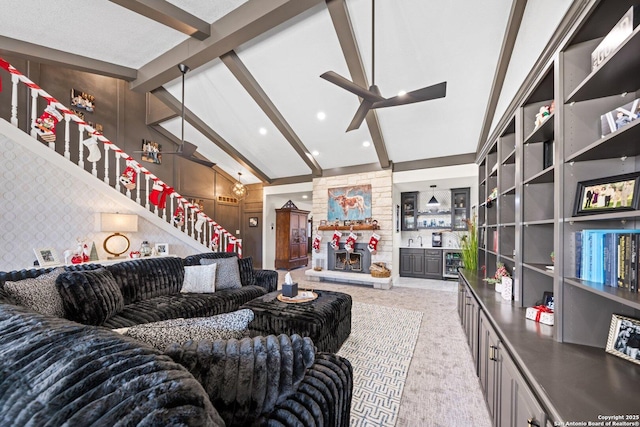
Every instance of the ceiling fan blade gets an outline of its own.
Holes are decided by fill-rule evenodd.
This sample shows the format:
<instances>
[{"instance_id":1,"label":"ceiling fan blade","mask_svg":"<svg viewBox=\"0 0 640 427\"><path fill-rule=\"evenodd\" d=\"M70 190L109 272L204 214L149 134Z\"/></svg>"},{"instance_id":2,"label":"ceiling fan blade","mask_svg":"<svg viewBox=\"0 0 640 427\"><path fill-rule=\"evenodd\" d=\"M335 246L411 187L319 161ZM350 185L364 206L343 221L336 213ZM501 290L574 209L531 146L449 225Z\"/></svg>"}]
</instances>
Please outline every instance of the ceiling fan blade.
<instances>
[{"instance_id":1,"label":"ceiling fan blade","mask_svg":"<svg viewBox=\"0 0 640 427\"><path fill-rule=\"evenodd\" d=\"M347 132L357 129L360 127L370 109L371 109L372 103L367 101L368 100L363 100L360 105L353 118L349 126L346 131Z\"/></svg>"},{"instance_id":2,"label":"ceiling fan blade","mask_svg":"<svg viewBox=\"0 0 640 427\"><path fill-rule=\"evenodd\" d=\"M377 102L373 103L372 107L373 109L399 105L403 105L435 99L446 97L446 90L447 82L443 82L438 84L427 87L406 93L406 94L393 97Z\"/></svg>"},{"instance_id":3,"label":"ceiling fan blade","mask_svg":"<svg viewBox=\"0 0 640 427\"><path fill-rule=\"evenodd\" d=\"M352 93L357 95L366 100L370 102L383 101L385 98L358 85L347 79L332 71L324 72L320 77Z\"/></svg>"},{"instance_id":4,"label":"ceiling fan blade","mask_svg":"<svg viewBox=\"0 0 640 427\"><path fill-rule=\"evenodd\" d=\"M203 165L207 167L211 168L216 165L216 163L206 160L202 159L192 156L186 156L182 154L178 154L180 157L186 160Z\"/></svg>"}]
</instances>

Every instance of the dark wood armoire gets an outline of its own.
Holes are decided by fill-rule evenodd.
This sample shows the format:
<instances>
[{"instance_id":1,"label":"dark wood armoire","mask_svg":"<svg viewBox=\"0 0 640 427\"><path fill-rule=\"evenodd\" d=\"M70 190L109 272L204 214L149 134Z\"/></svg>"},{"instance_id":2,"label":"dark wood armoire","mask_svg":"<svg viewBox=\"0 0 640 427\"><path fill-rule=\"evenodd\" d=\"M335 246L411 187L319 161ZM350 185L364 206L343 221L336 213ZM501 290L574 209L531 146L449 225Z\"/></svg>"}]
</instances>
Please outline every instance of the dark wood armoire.
<instances>
[{"instance_id":1,"label":"dark wood armoire","mask_svg":"<svg viewBox=\"0 0 640 427\"><path fill-rule=\"evenodd\" d=\"M300 210L289 201L282 209L276 209L276 249L275 268L289 270L308 265L307 223L309 211Z\"/></svg>"}]
</instances>

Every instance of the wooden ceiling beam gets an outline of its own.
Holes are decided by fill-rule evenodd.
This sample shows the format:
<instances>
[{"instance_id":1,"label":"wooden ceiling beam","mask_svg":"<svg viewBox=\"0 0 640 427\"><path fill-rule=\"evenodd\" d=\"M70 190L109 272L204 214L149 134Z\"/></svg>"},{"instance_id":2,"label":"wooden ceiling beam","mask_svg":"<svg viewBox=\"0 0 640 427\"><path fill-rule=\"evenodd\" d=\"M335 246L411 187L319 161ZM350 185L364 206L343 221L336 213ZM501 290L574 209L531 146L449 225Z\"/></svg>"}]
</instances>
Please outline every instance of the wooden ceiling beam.
<instances>
[{"instance_id":1,"label":"wooden ceiling beam","mask_svg":"<svg viewBox=\"0 0 640 427\"><path fill-rule=\"evenodd\" d=\"M358 85L364 88L369 88L369 85L362 60L353 29L345 0L326 0L327 7L330 15L345 59L353 82ZM391 162L389 158L377 115L376 110L370 110L366 116L366 120L370 133L378 158L380 165L383 169L391 167Z\"/></svg>"},{"instance_id":2,"label":"wooden ceiling beam","mask_svg":"<svg viewBox=\"0 0 640 427\"><path fill-rule=\"evenodd\" d=\"M193 70L234 49L319 4L323 0L249 0L217 21L211 24L212 33L210 37L202 41L191 39L187 40L151 61L138 70L138 77L131 83L130 88L138 92L146 92L155 90L170 81L181 76L176 65L183 63Z\"/></svg>"},{"instance_id":3,"label":"wooden ceiling beam","mask_svg":"<svg viewBox=\"0 0 640 427\"><path fill-rule=\"evenodd\" d=\"M322 176L322 169L313 156L297 135L257 81L233 50L221 56L221 60L239 82L267 116L311 170L313 176Z\"/></svg>"},{"instance_id":4,"label":"wooden ceiling beam","mask_svg":"<svg viewBox=\"0 0 640 427\"><path fill-rule=\"evenodd\" d=\"M109 0L112 2L148 18L202 41L211 36L211 25L203 20L193 15L165 0Z\"/></svg>"}]
</instances>

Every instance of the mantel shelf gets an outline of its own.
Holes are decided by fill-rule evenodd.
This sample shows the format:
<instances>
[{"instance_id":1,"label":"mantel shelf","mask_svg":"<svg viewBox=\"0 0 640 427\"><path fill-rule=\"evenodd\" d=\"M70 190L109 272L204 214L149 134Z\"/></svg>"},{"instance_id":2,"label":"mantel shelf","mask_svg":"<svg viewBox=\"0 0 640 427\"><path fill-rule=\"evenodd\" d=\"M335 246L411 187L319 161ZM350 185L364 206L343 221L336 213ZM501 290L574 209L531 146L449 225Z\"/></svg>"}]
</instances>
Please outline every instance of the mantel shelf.
<instances>
[{"instance_id":1,"label":"mantel shelf","mask_svg":"<svg viewBox=\"0 0 640 427\"><path fill-rule=\"evenodd\" d=\"M377 230L380 228L376 225L358 225L348 226L340 225L342 226L327 225L322 226L318 226L318 231L332 231L336 230L343 231L348 231L352 229L354 231Z\"/></svg>"}]
</instances>

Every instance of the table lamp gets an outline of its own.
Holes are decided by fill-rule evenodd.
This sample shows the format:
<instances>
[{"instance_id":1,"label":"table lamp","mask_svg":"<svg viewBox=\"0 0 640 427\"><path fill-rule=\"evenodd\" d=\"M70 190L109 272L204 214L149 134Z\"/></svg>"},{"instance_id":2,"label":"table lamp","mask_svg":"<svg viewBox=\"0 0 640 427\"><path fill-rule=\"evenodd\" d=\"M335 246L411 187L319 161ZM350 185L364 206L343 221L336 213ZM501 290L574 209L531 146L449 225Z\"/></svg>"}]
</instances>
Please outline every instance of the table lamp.
<instances>
[{"instance_id":1,"label":"table lamp","mask_svg":"<svg viewBox=\"0 0 640 427\"><path fill-rule=\"evenodd\" d=\"M138 232L138 216L134 214L106 213L99 213L97 216L97 227L98 231L113 233L104 240L103 247L106 252L111 255L108 259L113 259L122 258L122 254L128 251L130 247L130 241L122 232Z\"/></svg>"}]
</instances>

